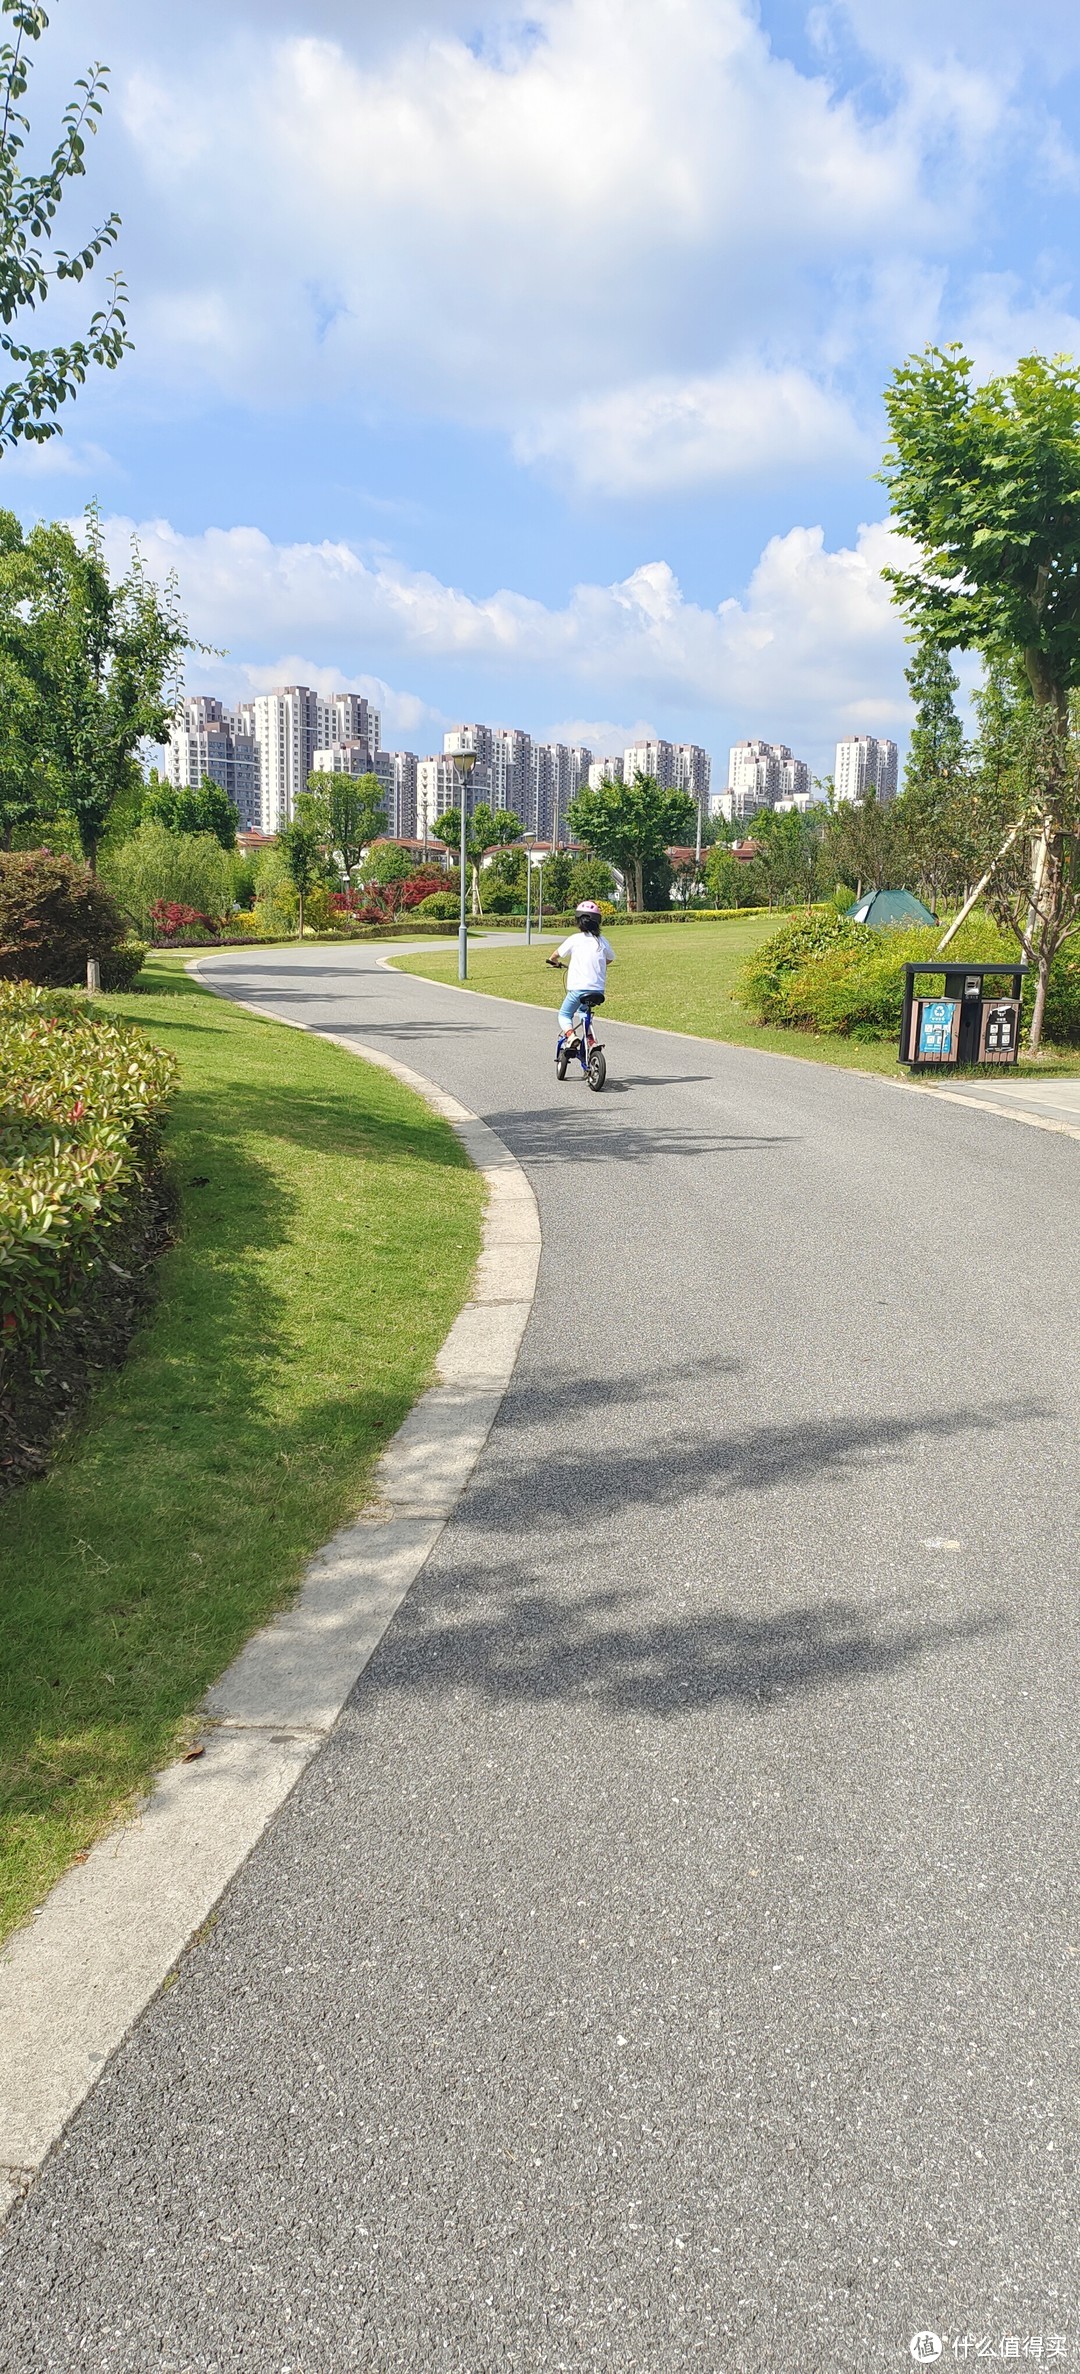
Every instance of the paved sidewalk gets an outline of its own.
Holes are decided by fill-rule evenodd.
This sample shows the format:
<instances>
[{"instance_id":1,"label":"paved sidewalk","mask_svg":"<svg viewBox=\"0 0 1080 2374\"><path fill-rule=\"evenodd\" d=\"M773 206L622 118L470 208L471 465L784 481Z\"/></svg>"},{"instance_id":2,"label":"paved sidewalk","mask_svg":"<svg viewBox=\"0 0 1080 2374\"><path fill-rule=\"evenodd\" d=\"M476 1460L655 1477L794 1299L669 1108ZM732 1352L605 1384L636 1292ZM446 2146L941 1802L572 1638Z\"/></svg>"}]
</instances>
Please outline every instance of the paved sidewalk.
<instances>
[{"instance_id":1,"label":"paved sidewalk","mask_svg":"<svg viewBox=\"0 0 1080 2374\"><path fill-rule=\"evenodd\" d=\"M948 1093L985 1108L1026 1115L1042 1122L1080 1132L1080 1079L1014 1079L1004 1074L981 1081L958 1080L950 1083ZM929 1093L942 1093L932 1086Z\"/></svg>"},{"instance_id":2,"label":"paved sidewalk","mask_svg":"<svg viewBox=\"0 0 1080 2374\"><path fill-rule=\"evenodd\" d=\"M530 1172L545 1231L538 1293L515 1378L469 1488L336 1727L179 1972L110 2066L0 2243L0 2366L6 2374L346 2374L555 2374L801 2374L908 2365L916 2330L953 2342L1076 2335L1070 2141L1076 2051L1074 1886L1078 1331L1036 1332L1048 1295L1070 1295L1080 1156L1072 1139L853 1075L604 1022L612 1077L602 1098L554 1081L549 1017L378 971L368 950L223 960L237 994L397 1054L488 1119Z\"/></svg>"}]
</instances>

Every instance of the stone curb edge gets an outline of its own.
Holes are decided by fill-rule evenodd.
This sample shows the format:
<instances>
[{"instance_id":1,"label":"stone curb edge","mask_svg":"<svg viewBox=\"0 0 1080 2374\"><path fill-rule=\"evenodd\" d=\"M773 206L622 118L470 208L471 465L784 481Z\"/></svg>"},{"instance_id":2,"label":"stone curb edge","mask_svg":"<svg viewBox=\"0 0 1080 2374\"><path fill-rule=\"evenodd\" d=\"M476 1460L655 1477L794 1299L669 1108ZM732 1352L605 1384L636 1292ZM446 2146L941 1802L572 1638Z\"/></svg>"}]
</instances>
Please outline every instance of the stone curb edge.
<instances>
[{"instance_id":1,"label":"stone curb edge","mask_svg":"<svg viewBox=\"0 0 1080 2374\"><path fill-rule=\"evenodd\" d=\"M0 2223L23 2195L111 2057L192 1942L325 1738L397 1609L433 1549L480 1455L510 1380L535 1293L542 1238L535 1195L522 1168L499 1137L466 1108L391 1056L231 998L257 1017L325 1038L394 1075L449 1122L487 1188L481 1252L470 1295L437 1353L436 1381L415 1405L377 1462L374 1500L313 1559L291 1605L252 1637L205 1700L200 1756L164 1769L134 1819L111 1831L56 1884L37 1913L0 1948ZM186 968L216 995L227 997L194 960Z\"/></svg>"},{"instance_id":2,"label":"stone curb edge","mask_svg":"<svg viewBox=\"0 0 1080 2374\"><path fill-rule=\"evenodd\" d=\"M791 1050L745 1047L741 1043L727 1042L688 1032L674 1032L661 1027L605 1015L605 1027L630 1028L669 1038L679 1036L707 1046L731 1046L735 1052L753 1054L780 1061L833 1069L847 1076L873 1082L880 1087L952 1102L978 1112L987 1112L1080 1141L1080 1127L958 1091L927 1083L896 1079L855 1066L827 1066ZM405 976L421 978L430 986L453 990L456 994L489 996L498 1002L526 1005L529 1010L549 1012L537 1001L499 999L496 991L479 990L457 982L437 982L429 975ZM395 955L422 951L429 943L414 943L410 949L402 949L375 960L380 969L396 970Z\"/></svg>"}]
</instances>

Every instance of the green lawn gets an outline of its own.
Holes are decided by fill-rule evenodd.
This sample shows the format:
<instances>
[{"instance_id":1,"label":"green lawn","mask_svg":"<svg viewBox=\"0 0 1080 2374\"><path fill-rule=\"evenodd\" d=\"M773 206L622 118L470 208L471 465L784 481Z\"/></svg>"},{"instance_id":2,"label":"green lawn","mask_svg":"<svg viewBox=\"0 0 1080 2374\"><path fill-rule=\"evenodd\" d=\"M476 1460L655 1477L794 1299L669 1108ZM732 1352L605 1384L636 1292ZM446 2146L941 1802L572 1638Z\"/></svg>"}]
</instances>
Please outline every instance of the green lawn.
<instances>
[{"instance_id":1,"label":"green lawn","mask_svg":"<svg viewBox=\"0 0 1080 2374\"><path fill-rule=\"evenodd\" d=\"M428 1380L436 1351L466 1294L479 1246L482 1187L447 1125L390 1076L317 1039L250 1017L198 987L175 956L149 960L141 989L101 1001L179 1055L182 1077L168 1147L181 1193L182 1237L162 1263L160 1298L121 1372L106 1381L50 1473L0 1504L0 1935L17 1921L173 1752L201 1695L254 1628L285 1601L311 1553L364 1502L373 1460Z\"/></svg>"},{"instance_id":2,"label":"green lawn","mask_svg":"<svg viewBox=\"0 0 1080 2374\"><path fill-rule=\"evenodd\" d=\"M896 1039L867 1043L760 1025L731 996L735 980L746 958L776 930L779 918L756 916L741 920L616 928L610 934L617 958L610 977L606 1014L612 1019L649 1025L827 1064L907 1078L909 1073L897 1061ZM562 994L559 980L544 965L552 943L497 949L469 940L469 987L508 999L558 1008ZM401 969L430 979L457 982L457 948L442 946L394 960ZM1049 1053L1035 1064L1019 1064L1018 1072L1044 1077L1080 1071L1080 1056Z\"/></svg>"}]
</instances>

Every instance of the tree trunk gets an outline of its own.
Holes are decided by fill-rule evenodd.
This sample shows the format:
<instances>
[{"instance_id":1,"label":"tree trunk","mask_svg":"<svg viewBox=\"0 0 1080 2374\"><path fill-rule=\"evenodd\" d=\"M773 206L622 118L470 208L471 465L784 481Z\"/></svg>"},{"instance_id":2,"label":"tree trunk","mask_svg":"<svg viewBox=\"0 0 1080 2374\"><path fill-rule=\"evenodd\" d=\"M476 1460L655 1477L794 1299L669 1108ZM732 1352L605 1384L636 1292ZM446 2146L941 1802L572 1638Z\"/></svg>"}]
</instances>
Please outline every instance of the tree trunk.
<instances>
[{"instance_id":1,"label":"tree trunk","mask_svg":"<svg viewBox=\"0 0 1080 2374\"><path fill-rule=\"evenodd\" d=\"M302 941L304 928L304 894L302 890L298 890L298 911L299 915L298 928L298 936Z\"/></svg>"},{"instance_id":2,"label":"tree trunk","mask_svg":"<svg viewBox=\"0 0 1080 2374\"><path fill-rule=\"evenodd\" d=\"M1052 958L1046 956L1040 946L1037 962L1037 979L1035 999L1028 1039L1028 1052L1032 1055L1038 1054L1040 1050L1047 995L1050 966Z\"/></svg>"},{"instance_id":3,"label":"tree trunk","mask_svg":"<svg viewBox=\"0 0 1080 2374\"><path fill-rule=\"evenodd\" d=\"M632 862L634 881L634 897L635 911L640 912L644 911L643 870L643 862L639 857L635 857Z\"/></svg>"}]
</instances>

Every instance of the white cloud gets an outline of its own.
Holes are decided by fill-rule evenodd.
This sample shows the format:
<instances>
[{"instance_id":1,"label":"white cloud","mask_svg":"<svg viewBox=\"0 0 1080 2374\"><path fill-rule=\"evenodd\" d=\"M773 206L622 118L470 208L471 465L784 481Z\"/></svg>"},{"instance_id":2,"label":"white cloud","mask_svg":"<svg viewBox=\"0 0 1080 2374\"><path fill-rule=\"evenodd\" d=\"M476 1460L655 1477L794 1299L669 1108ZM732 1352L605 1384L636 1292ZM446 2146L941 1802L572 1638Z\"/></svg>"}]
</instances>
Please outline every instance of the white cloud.
<instances>
[{"instance_id":1,"label":"white cloud","mask_svg":"<svg viewBox=\"0 0 1080 2374\"><path fill-rule=\"evenodd\" d=\"M770 371L753 362L684 381L658 378L580 400L576 404L549 412L514 439L519 458L567 469L582 487L610 495L674 493L736 479L856 465L869 459L869 448L846 403L795 367Z\"/></svg>"},{"instance_id":2,"label":"white cloud","mask_svg":"<svg viewBox=\"0 0 1080 2374\"><path fill-rule=\"evenodd\" d=\"M155 575L175 571L193 633L213 646L240 646L247 681L338 681L377 660L378 669L458 666L464 686L479 672L512 685L517 700L550 714L552 686L599 695L609 718L628 706L640 717L690 710L743 720L740 731L765 731L824 749L833 733L860 727L896 728L906 717L903 629L881 577L881 566L901 548L887 522L863 526L853 547L829 553L820 527L798 527L769 541L744 592L711 609L687 600L667 563L648 562L614 585L580 584L558 610L505 588L482 599L382 558L366 558L347 542L277 545L250 527L183 537L167 523L113 519L106 528L110 556L123 565L134 532ZM395 693L394 722L433 723L442 715L418 696ZM335 653L334 668L276 656L320 649ZM467 693L460 713L472 713L475 699Z\"/></svg>"},{"instance_id":3,"label":"white cloud","mask_svg":"<svg viewBox=\"0 0 1080 2374\"><path fill-rule=\"evenodd\" d=\"M149 47L121 96L148 229L132 267L139 291L139 352L131 370L208 400L218 393L257 404L347 393L356 404L452 417L517 436L519 451L617 491L661 492L722 477L725 450L746 451L750 467L798 467L836 453L850 434L844 400L821 381L820 351L838 340L861 361L857 318L875 275L951 248L978 219L978 165L989 151L1002 100L991 77L924 72L872 121L828 83L774 55L749 0L541 0L524 32L475 43L405 22L392 53L370 50L364 20L345 38L232 35L217 60L204 38L188 65L162 73Z\"/></svg>"}]
</instances>

